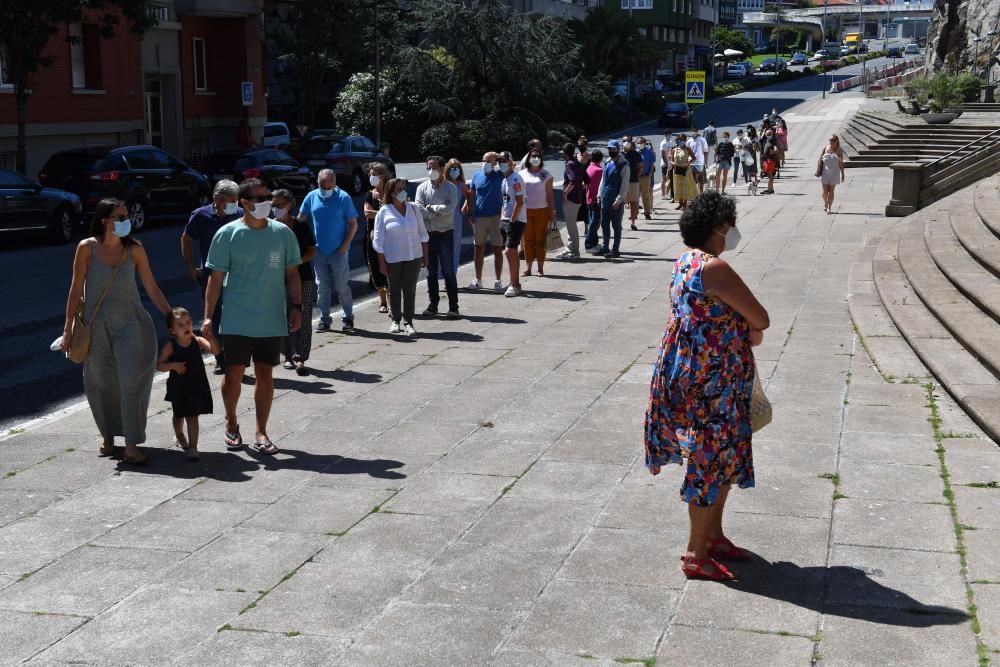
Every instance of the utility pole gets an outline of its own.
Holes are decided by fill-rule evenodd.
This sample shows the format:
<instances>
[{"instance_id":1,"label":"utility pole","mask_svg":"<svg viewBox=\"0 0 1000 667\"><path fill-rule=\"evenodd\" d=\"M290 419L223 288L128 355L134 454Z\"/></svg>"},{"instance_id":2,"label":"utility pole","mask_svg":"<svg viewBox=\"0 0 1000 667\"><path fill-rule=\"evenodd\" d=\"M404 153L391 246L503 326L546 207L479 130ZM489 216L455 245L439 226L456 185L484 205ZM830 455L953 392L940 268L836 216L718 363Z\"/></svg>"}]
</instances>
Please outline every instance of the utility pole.
<instances>
[{"instance_id":1,"label":"utility pole","mask_svg":"<svg viewBox=\"0 0 1000 667\"><path fill-rule=\"evenodd\" d=\"M970 71L978 77L980 76L977 71L978 59L979 45L981 41L981 37L975 36L972 41L975 43L975 53L972 65Z\"/></svg>"},{"instance_id":2,"label":"utility pole","mask_svg":"<svg viewBox=\"0 0 1000 667\"><path fill-rule=\"evenodd\" d=\"M884 51L888 51L889 28L890 16L890 3L886 3L886 12L884 30Z\"/></svg>"},{"instance_id":3,"label":"utility pole","mask_svg":"<svg viewBox=\"0 0 1000 667\"><path fill-rule=\"evenodd\" d=\"M828 5L829 0L824 0L824 7L821 31L822 35L820 43L821 50L825 50L824 46L826 39L826 24ZM823 77L823 85L822 96L824 100L826 97L828 86L828 74L824 66Z\"/></svg>"},{"instance_id":4,"label":"utility pole","mask_svg":"<svg viewBox=\"0 0 1000 667\"><path fill-rule=\"evenodd\" d=\"M373 20L375 59L374 70L374 79L375 107L374 130L376 147L381 151L381 113L380 68L380 33L378 25L378 0L373 3Z\"/></svg>"},{"instance_id":5,"label":"utility pole","mask_svg":"<svg viewBox=\"0 0 1000 667\"><path fill-rule=\"evenodd\" d=\"M626 89L626 110L630 113L631 99L631 69L627 70ZM633 7L635 0L628 0L629 4L628 9L629 22L630 28L632 27ZM634 36L628 35L629 39L634 38Z\"/></svg>"},{"instance_id":6,"label":"utility pole","mask_svg":"<svg viewBox=\"0 0 1000 667\"><path fill-rule=\"evenodd\" d=\"M780 50L780 41L781 37L780 28L780 20L781 0L775 0L775 18L776 22L775 41L775 61L774 66L775 76L777 77L779 70L778 62Z\"/></svg>"}]
</instances>

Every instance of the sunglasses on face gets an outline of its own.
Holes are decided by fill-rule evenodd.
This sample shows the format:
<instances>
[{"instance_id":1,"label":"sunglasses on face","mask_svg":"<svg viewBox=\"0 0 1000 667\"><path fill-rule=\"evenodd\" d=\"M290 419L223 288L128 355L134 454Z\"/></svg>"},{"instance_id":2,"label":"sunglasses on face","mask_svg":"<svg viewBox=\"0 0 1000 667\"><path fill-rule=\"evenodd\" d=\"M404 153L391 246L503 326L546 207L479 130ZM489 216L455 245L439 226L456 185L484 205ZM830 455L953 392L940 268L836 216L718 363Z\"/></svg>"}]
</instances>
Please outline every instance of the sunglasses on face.
<instances>
[{"instance_id":1,"label":"sunglasses on face","mask_svg":"<svg viewBox=\"0 0 1000 667\"><path fill-rule=\"evenodd\" d=\"M271 201L273 198L273 194L269 193L265 195L246 196L244 199L251 202L260 202Z\"/></svg>"}]
</instances>

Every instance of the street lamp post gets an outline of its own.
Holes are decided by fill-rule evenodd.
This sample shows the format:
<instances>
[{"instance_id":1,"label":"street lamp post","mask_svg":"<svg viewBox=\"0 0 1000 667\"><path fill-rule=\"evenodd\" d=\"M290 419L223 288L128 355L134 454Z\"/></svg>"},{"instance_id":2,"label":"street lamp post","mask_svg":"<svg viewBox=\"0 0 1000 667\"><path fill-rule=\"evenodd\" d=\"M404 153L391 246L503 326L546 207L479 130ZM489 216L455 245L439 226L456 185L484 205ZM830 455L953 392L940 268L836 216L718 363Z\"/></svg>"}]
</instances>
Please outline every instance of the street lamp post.
<instances>
[{"instance_id":1,"label":"street lamp post","mask_svg":"<svg viewBox=\"0 0 1000 667\"><path fill-rule=\"evenodd\" d=\"M626 93L625 97L626 105L626 111L630 113L631 95L631 70L629 69L627 73L626 84ZM629 3L628 8L630 30L632 28L633 6L635 4L635 0L628 0Z\"/></svg>"},{"instance_id":2,"label":"street lamp post","mask_svg":"<svg viewBox=\"0 0 1000 667\"><path fill-rule=\"evenodd\" d=\"M888 51L889 28L890 18L890 3L886 2L886 12L884 28L884 51Z\"/></svg>"},{"instance_id":3,"label":"street lamp post","mask_svg":"<svg viewBox=\"0 0 1000 667\"><path fill-rule=\"evenodd\" d=\"M828 6L828 0L824 0L824 7L821 30L822 35L820 43L821 49L825 52L824 46L826 38L826 22ZM822 96L824 100L826 97L828 86L828 74L825 66L823 69L823 87ZM820 64L822 65L822 60L820 60Z\"/></svg>"},{"instance_id":4,"label":"street lamp post","mask_svg":"<svg viewBox=\"0 0 1000 667\"><path fill-rule=\"evenodd\" d=\"M977 36L972 40L975 44L975 49L973 62L971 68L971 72L978 77L980 76L978 72L977 73L978 59L979 43L981 42L981 38Z\"/></svg>"},{"instance_id":5,"label":"street lamp post","mask_svg":"<svg viewBox=\"0 0 1000 667\"><path fill-rule=\"evenodd\" d=\"M374 126L375 144L381 151L381 102L380 79L381 74L380 53L380 45L378 21L378 0L372 4L373 13L374 45L375 56L374 69L374 92L375 96L374 103L375 108L374 117Z\"/></svg>"},{"instance_id":6,"label":"street lamp post","mask_svg":"<svg viewBox=\"0 0 1000 667\"><path fill-rule=\"evenodd\" d=\"M781 0L775 0L775 18L776 22L775 39L775 57L774 68L775 76L777 77L779 70L778 61L779 63L780 45L781 34L780 31L781 26L780 21Z\"/></svg>"}]
</instances>

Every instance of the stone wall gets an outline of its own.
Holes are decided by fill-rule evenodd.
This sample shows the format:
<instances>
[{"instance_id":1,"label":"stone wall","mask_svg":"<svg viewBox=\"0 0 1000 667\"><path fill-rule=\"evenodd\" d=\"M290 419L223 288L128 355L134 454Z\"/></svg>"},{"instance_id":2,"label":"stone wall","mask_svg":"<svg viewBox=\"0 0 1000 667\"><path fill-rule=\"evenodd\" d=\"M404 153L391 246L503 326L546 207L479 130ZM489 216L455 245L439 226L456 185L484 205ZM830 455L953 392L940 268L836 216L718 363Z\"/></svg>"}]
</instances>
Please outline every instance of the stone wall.
<instances>
[{"instance_id":1,"label":"stone wall","mask_svg":"<svg viewBox=\"0 0 1000 667\"><path fill-rule=\"evenodd\" d=\"M991 80L1000 79L1000 69L996 54L1000 47L1000 3L996 0L936 0L928 34L927 62L932 71L946 68L956 71L968 69L976 58L976 45L972 39L977 36L981 38L978 48L977 70L984 75L988 72ZM991 30L997 32L992 38L987 34Z\"/></svg>"}]
</instances>

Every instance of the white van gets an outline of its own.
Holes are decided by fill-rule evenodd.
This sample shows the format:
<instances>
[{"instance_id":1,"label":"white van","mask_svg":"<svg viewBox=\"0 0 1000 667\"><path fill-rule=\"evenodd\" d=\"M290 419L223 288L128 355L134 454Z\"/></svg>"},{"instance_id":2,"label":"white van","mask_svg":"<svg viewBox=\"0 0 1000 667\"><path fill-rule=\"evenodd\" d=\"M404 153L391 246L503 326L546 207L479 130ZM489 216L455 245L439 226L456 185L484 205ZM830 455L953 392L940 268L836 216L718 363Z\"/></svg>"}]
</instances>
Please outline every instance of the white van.
<instances>
[{"instance_id":1,"label":"white van","mask_svg":"<svg viewBox=\"0 0 1000 667\"><path fill-rule=\"evenodd\" d=\"M291 137L289 129L286 123L282 122L267 122L264 127L264 133L262 146L268 148L278 148L287 147L291 142Z\"/></svg>"}]
</instances>

